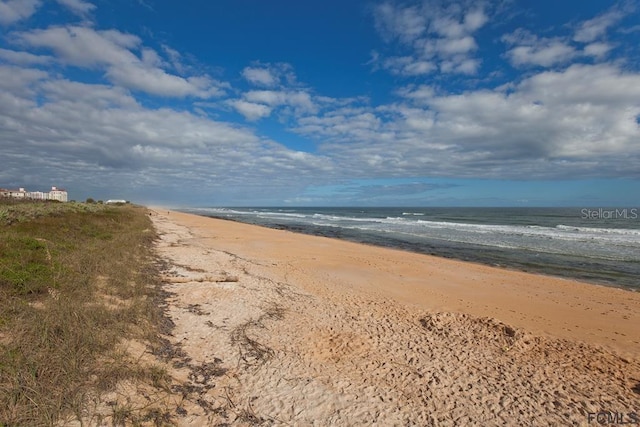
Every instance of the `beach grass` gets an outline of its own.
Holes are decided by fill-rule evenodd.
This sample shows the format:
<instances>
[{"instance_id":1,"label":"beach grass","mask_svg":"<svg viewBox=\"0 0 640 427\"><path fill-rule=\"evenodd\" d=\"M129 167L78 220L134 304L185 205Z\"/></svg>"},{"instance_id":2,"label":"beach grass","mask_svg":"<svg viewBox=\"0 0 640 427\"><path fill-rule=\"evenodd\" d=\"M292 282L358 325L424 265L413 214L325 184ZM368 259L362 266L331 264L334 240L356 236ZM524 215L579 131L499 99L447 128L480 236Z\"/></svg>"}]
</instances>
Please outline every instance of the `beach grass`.
<instances>
[{"instance_id":1,"label":"beach grass","mask_svg":"<svg viewBox=\"0 0 640 427\"><path fill-rule=\"evenodd\" d=\"M62 424L71 419L91 419L91 407L101 395L113 389L117 383L126 380L147 382L151 387L164 387L164 371L156 366L139 365L127 355L120 344L125 340L136 340L152 346L157 338L160 315L158 306L159 281L152 247L156 234L144 208L129 205L115 207L96 204L44 202L17 202L0 199L0 426ZM134 413L123 408L113 408L113 422L133 421L155 415Z\"/></svg>"}]
</instances>

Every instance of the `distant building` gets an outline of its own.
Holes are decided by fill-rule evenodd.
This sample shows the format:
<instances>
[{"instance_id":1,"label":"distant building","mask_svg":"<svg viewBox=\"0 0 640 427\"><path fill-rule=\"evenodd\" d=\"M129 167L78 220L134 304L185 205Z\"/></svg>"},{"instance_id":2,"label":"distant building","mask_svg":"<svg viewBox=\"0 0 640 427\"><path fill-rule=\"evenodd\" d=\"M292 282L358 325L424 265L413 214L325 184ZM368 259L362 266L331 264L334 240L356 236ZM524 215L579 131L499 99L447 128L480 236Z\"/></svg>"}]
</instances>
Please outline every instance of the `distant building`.
<instances>
[{"instance_id":1,"label":"distant building","mask_svg":"<svg viewBox=\"0 0 640 427\"><path fill-rule=\"evenodd\" d=\"M105 204L124 204L129 203L125 200L114 200L110 199L105 202Z\"/></svg>"},{"instance_id":2,"label":"distant building","mask_svg":"<svg viewBox=\"0 0 640 427\"><path fill-rule=\"evenodd\" d=\"M49 193L39 192L29 192L28 194L28 198L36 200L48 200L49 198Z\"/></svg>"},{"instance_id":3,"label":"distant building","mask_svg":"<svg viewBox=\"0 0 640 427\"><path fill-rule=\"evenodd\" d=\"M53 186L51 191L49 193L49 200L57 200L63 202L67 202L68 200L68 195L66 190L62 189L58 189L57 187Z\"/></svg>"},{"instance_id":4,"label":"distant building","mask_svg":"<svg viewBox=\"0 0 640 427\"><path fill-rule=\"evenodd\" d=\"M27 193L25 189L21 188L17 190L1 189L0 187L0 197L9 197L19 199L23 199L27 198Z\"/></svg>"},{"instance_id":5,"label":"distant building","mask_svg":"<svg viewBox=\"0 0 640 427\"><path fill-rule=\"evenodd\" d=\"M46 200L55 200L63 202L68 202L68 194L66 190L58 188L53 186L50 192L29 192L24 188L20 188L17 190L0 189L0 197L7 197L17 199Z\"/></svg>"}]
</instances>

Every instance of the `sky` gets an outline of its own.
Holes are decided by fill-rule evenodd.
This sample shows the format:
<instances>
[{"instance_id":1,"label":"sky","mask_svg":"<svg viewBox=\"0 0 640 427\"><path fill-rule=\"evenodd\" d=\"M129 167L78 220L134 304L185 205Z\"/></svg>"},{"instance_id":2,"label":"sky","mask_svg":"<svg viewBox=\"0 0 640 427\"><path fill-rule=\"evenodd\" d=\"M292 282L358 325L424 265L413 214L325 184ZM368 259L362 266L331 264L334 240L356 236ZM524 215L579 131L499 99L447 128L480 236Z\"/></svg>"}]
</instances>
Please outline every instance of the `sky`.
<instances>
[{"instance_id":1,"label":"sky","mask_svg":"<svg viewBox=\"0 0 640 427\"><path fill-rule=\"evenodd\" d=\"M393 1L135 0L0 0L0 187L43 191L53 185L67 189L70 199L125 199L140 203L173 206L640 206L640 0L614 2L599 0Z\"/></svg>"}]
</instances>

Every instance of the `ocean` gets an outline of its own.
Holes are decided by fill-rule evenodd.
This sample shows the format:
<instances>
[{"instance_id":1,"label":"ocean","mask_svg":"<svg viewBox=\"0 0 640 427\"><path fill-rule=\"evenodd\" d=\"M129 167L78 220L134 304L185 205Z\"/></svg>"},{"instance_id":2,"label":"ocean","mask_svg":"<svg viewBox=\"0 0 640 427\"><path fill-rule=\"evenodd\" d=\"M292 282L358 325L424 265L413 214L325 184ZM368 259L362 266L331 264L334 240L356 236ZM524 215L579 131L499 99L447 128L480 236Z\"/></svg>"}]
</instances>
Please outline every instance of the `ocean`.
<instances>
[{"instance_id":1,"label":"ocean","mask_svg":"<svg viewBox=\"0 0 640 427\"><path fill-rule=\"evenodd\" d=\"M306 208L198 208L182 210L191 213L309 234L341 239L519 270L569 278L640 291L640 208L387 208Z\"/></svg>"}]
</instances>

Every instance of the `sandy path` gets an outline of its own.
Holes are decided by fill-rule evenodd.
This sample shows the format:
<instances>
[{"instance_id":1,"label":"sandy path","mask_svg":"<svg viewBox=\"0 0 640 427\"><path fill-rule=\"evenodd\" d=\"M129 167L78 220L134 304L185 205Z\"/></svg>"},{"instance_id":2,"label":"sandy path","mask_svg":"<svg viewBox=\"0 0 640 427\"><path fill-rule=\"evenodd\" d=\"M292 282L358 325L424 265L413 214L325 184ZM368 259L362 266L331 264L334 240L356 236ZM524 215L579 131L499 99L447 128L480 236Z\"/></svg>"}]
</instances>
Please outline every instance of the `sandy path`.
<instances>
[{"instance_id":1,"label":"sandy path","mask_svg":"<svg viewBox=\"0 0 640 427\"><path fill-rule=\"evenodd\" d=\"M170 294L168 315L175 325L171 342L183 350L182 361L173 374L184 392L176 412L180 425L378 425L588 425L588 413L601 410L640 414L640 339L637 326L640 319L640 294L378 248L176 213L157 212L152 218L162 237L158 251L171 265L165 277Z\"/></svg>"}]
</instances>

